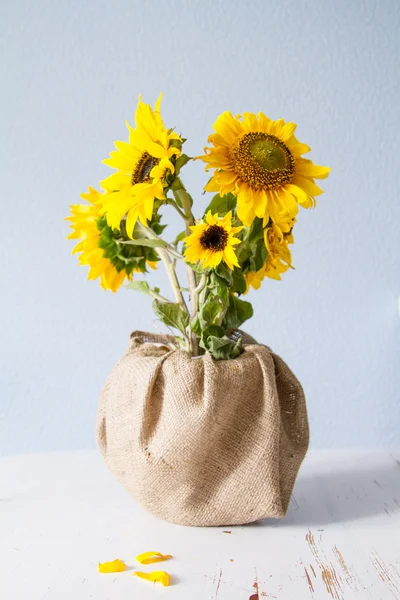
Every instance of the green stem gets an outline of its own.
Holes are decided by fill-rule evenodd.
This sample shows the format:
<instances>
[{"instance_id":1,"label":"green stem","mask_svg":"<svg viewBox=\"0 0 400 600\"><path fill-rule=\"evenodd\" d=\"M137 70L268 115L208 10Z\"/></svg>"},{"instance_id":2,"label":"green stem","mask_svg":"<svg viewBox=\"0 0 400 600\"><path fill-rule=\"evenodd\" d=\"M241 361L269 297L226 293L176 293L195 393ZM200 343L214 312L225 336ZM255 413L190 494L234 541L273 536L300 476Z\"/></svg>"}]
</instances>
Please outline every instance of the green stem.
<instances>
[{"instance_id":1,"label":"green stem","mask_svg":"<svg viewBox=\"0 0 400 600\"><path fill-rule=\"evenodd\" d=\"M154 289L150 288L149 290L149 294L155 299L162 303L170 303L170 300L166 298L160 294L155 291Z\"/></svg>"},{"instance_id":2,"label":"green stem","mask_svg":"<svg viewBox=\"0 0 400 600\"><path fill-rule=\"evenodd\" d=\"M191 208L191 200L181 180L177 178L174 183L173 193L177 203L181 205L183 209L183 214L181 215L185 222L186 235L191 235L190 226L194 225L195 221ZM196 274L188 263L187 265L186 265L190 297L192 308L192 318L197 314L198 308L197 296L195 291L197 286ZM191 333L191 344L195 357L199 354L198 338L195 334ZM178 210L180 214L182 211Z\"/></svg>"},{"instance_id":3,"label":"green stem","mask_svg":"<svg viewBox=\"0 0 400 600\"><path fill-rule=\"evenodd\" d=\"M177 303L182 306L185 311L189 313L187 306L181 291L179 281L167 250L160 247L157 251L164 265L168 275L175 298ZM144 234L148 239L159 239L157 235L150 229L146 227L139 221L136 222Z\"/></svg>"},{"instance_id":4,"label":"green stem","mask_svg":"<svg viewBox=\"0 0 400 600\"><path fill-rule=\"evenodd\" d=\"M191 203L190 198L181 180L179 178L176 180L180 186L173 190L174 195L178 203L180 202L182 206L184 213L183 217L187 223L187 227L188 227L194 224L194 217L191 210Z\"/></svg>"},{"instance_id":5,"label":"green stem","mask_svg":"<svg viewBox=\"0 0 400 600\"><path fill-rule=\"evenodd\" d=\"M176 202L169 198L167 198L167 204L174 207L181 217L182 219L186 220L186 215L179 207Z\"/></svg>"},{"instance_id":6,"label":"green stem","mask_svg":"<svg viewBox=\"0 0 400 600\"><path fill-rule=\"evenodd\" d=\"M147 238L156 240L161 241L167 251L176 259L183 260L183 256L170 244L161 239L161 238L150 229L149 230L149 235L146 235ZM129 245L134 245L136 246L141 245L128 240L116 240L116 244ZM120 258L125 261L129 263L129 259L125 259L122 255Z\"/></svg>"},{"instance_id":7,"label":"green stem","mask_svg":"<svg viewBox=\"0 0 400 600\"><path fill-rule=\"evenodd\" d=\"M193 295L193 299L192 310L195 316L197 314L199 307L199 296L203 289L205 288L206 284L206 274L202 274L200 281L198 285L194 290Z\"/></svg>"},{"instance_id":8,"label":"green stem","mask_svg":"<svg viewBox=\"0 0 400 600\"><path fill-rule=\"evenodd\" d=\"M191 234L190 228L195 222L193 214L191 210L191 203L190 198L179 177L176 181L181 186L172 190L177 201L181 203L184 213L185 226L187 235ZM196 312L194 304L194 295L197 284L195 273L187 263L187 271L192 309L192 316L195 316Z\"/></svg>"}]
</instances>

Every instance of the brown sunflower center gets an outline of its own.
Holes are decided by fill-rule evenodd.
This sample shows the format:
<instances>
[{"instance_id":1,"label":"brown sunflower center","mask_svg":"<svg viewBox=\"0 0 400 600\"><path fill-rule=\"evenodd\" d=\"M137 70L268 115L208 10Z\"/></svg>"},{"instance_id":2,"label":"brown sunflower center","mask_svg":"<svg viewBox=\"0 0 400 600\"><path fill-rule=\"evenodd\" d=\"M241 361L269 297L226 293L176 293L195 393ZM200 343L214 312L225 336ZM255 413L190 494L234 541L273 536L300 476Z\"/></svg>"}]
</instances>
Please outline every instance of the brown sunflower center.
<instances>
[{"instance_id":1,"label":"brown sunflower center","mask_svg":"<svg viewBox=\"0 0 400 600\"><path fill-rule=\"evenodd\" d=\"M224 250L227 244L228 238L228 233L223 227L216 225L211 225L204 231L200 239L200 243L204 249L215 251L219 251Z\"/></svg>"},{"instance_id":2,"label":"brown sunflower center","mask_svg":"<svg viewBox=\"0 0 400 600\"><path fill-rule=\"evenodd\" d=\"M160 163L160 159L153 157L145 151L142 155L137 164L133 173L132 178L132 184L142 183L150 181L150 173L153 167Z\"/></svg>"},{"instance_id":3,"label":"brown sunflower center","mask_svg":"<svg viewBox=\"0 0 400 600\"><path fill-rule=\"evenodd\" d=\"M231 150L231 156L234 170L241 179L256 189L262 189L267 190L276 188L290 182L294 174L294 159L289 149L286 144L276 137L262 132L251 132L246 134L240 139L238 144Z\"/></svg>"}]
</instances>

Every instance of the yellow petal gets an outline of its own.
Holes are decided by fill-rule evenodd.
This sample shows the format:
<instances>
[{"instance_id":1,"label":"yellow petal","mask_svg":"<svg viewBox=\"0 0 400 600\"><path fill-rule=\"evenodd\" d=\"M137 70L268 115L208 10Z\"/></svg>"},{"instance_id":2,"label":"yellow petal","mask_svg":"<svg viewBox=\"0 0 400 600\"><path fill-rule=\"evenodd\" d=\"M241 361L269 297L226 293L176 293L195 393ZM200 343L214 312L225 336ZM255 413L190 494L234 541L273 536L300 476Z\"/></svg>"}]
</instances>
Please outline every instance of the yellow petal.
<instances>
[{"instance_id":1,"label":"yellow petal","mask_svg":"<svg viewBox=\"0 0 400 600\"><path fill-rule=\"evenodd\" d=\"M146 144L146 149L148 153L152 156L160 159L167 156L167 153L165 149L159 144L154 142L150 142Z\"/></svg>"},{"instance_id":2,"label":"yellow petal","mask_svg":"<svg viewBox=\"0 0 400 600\"><path fill-rule=\"evenodd\" d=\"M283 126L281 134L281 140L285 142L291 138L295 131L297 127L297 125L291 122L288 122Z\"/></svg>"},{"instance_id":3,"label":"yellow petal","mask_svg":"<svg viewBox=\"0 0 400 600\"><path fill-rule=\"evenodd\" d=\"M308 153L311 149L308 145L298 142L298 140L295 140L295 142L289 144L289 148L292 154L295 158L299 157L303 154L304 154ZM295 138L295 136L292 137Z\"/></svg>"},{"instance_id":4,"label":"yellow petal","mask_svg":"<svg viewBox=\"0 0 400 600\"><path fill-rule=\"evenodd\" d=\"M107 191L111 192L131 187L131 176L120 172L116 172L104 179L100 183L101 187Z\"/></svg>"},{"instance_id":5,"label":"yellow petal","mask_svg":"<svg viewBox=\"0 0 400 600\"><path fill-rule=\"evenodd\" d=\"M224 260L229 268L230 268L232 271L234 266L239 266L238 260L236 255L232 247L231 246L227 246L224 251Z\"/></svg>"},{"instance_id":6,"label":"yellow petal","mask_svg":"<svg viewBox=\"0 0 400 600\"><path fill-rule=\"evenodd\" d=\"M253 131L257 131L259 128L259 123L256 115L253 113L244 112L243 117L243 125L245 130L250 132Z\"/></svg>"},{"instance_id":7,"label":"yellow petal","mask_svg":"<svg viewBox=\"0 0 400 600\"><path fill-rule=\"evenodd\" d=\"M252 197L252 203L257 217L262 218L264 217L266 212L267 206L267 196L263 190L259 190L253 189L249 185L249 196Z\"/></svg>"},{"instance_id":8,"label":"yellow petal","mask_svg":"<svg viewBox=\"0 0 400 600\"><path fill-rule=\"evenodd\" d=\"M215 122L213 127L216 133L220 135L222 139L230 144L234 142L237 138L243 131L243 126L241 122L237 121L229 111L226 111L219 116Z\"/></svg>"},{"instance_id":9,"label":"yellow petal","mask_svg":"<svg viewBox=\"0 0 400 600\"><path fill-rule=\"evenodd\" d=\"M160 113L161 108L162 92L160 92L159 96L155 104L154 110L155 112Z\"/></svg>"},{"instance_id":10,"label":"yellow petal","mask_svg":"<svg viewBox=\"0 0 400 600\"><path fill-rule=\"evenodd\" d=\"M118 558L113 561L109 562L101 563L98 564L98 571L101 573L110 573L121 572L126 570L126 564Z\"/></svg>"},{"instance_id":11,"label":"yellow petal","mask_svg":"<svg viewBox=\"0 0 400 600\"><path fill-rule=\"evenodd\" d=\"M156 583L160 583L164 586L170 586L170 578L169 574L163 571L155 571L147 573L137 571L132 574L142 579Z\"/></svg>"},{"instance_id":12,"label":"yellow petal","mask_svg":"<svg viewBox=\"0 0 400 600\"><path fill-rule=\"evenodd\" d=\"M139 212L137 207L134 207L128 212L126 222L126 231L129 238L133 239L133 231L138 218L138 214Z\"/></svg>"},{"instance_id":13,"label":"yellow petal","mask_svg":"<svg viewBox=\"0 0 400 600\"><path fill-rule=\"evenodd\" d=\"M219 192L220 188L220 187L217 183L214 177L212 177L209 181L204 188L205 191L214 192Z\"/></svg>"},{"instance_id":14,"label":"yellow petal","mask_svg":"<svg viewBox=\"0 0 400 600\"><path fill-rule=\"evenodd\" d=\"M146 552L140 554L136 557L136 561L140 563L141 564L150 564L158 562L160 562L171 559L173 557L170 555L164 555L158 552Z\"/></svg>"},{"instance_id":15,"label":"yellow petal","mask_svg":"<svg viewBox=\"0 0 400 600\"><path fill-rule=\"evenodd\" d=\"M300 187L298 185L286 184L285 189L291 193L297 200L299 204L305 208L309 208L312 207L313 203L307 193Z\"/></svg>"},{"instance_id":16,"label":"yellow petal","mask_svg":"<svg viewBox=\"0 0 400 600\"><path fill-rule=\"evenodd\" d=\"M304 159L296 161L296 173L303 176L311 178L323 179L327 178L331 169L329 167L316 165L310 161Z\"/></svg>"},{"instance_id":17,"label":"yellow petal","mask_svg":"<svg viewBox=\"0 0 400 600\"><path fill-rule=\"evenodd\" d=\"M235 183L237 176L235 172L229 171L220 171L215 174L215 178L219 185L229 185Z\"/></svg>"},{"instance_id":18,"label":"yellow petal","mask_svg":"<svg viewBox=\"0 0 400 600\"><path fill-rule=\"evenodd\" d=\"M314 197L319 195L323 193L323 190L318 186L311 180L299 175L295 174L294 178L292 180L292 184L298 186L306 192L309 196Z\"/></svg>"},{"instance_id":19,"label":"yellow petal","mask_svg":"<svg viewBox=\"0 0 400 600\"><path fill-rule=\"evenodd\" d=\"M156 270L158 267L158 262L154 261L147 261L147 264L151 269Z\"/></svg>"}]
</instances>

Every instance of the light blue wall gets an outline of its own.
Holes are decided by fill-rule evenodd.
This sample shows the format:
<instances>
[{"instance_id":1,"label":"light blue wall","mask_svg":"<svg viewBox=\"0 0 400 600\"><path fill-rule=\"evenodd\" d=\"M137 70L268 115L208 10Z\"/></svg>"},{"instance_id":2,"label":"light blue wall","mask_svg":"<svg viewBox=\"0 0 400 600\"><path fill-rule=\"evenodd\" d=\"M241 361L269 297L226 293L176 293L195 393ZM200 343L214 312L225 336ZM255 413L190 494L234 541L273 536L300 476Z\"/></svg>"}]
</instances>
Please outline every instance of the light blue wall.
<instances>
[{"instance_id":1,"label":"light blue wall","mask_svg":"<svg viewBox=\"0 0 400 600\"><path fill-rule=\"evenodd\" d=\"M284 118L299 123L298 136L313 148L312 157L317 163L331 165L332 172L316 210L300 213L293 254L296 271L287 274L281 284L270 280L252 299L256 315L246 329L281 354L303 382L308 398L313 447L400 446L400 370L398 296L400 292L399 244L400 102L399 1L345 1L265 0L241 1L195 0L144 1L42 0L35 2L16 0L1 7L1 231L1 406L0 452L5 453L94 447L93 427L98 394L107 373L125 349L132 328L152 328L153 315L147 298L125 290L118 294L103 293L70 256L71 244L66 242L68 204L75 203L88 184L94 185L110 171L101 162L112 148L112 141L126 137L125 118L132 118L139 91L151 103L164 91L163 114L168 126L176 126L188 139L186 150L191 155L201 152L216 116L227 108L234 113L262 110L272 118ZM185 169L185 181L197 199L199 216L207 200L200 194L206 177L199 162Z\"/></svg>"}]
</instances>

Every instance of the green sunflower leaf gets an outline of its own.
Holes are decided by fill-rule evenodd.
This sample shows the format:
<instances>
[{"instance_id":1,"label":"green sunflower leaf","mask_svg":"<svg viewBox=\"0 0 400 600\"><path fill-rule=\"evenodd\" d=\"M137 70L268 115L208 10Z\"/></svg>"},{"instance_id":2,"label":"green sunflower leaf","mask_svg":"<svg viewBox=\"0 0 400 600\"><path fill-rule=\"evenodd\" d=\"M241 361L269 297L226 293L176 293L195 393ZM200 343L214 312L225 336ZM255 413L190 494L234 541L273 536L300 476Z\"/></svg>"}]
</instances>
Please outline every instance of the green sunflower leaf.
<instances>
[{"instance_id":1,"label":"green sunflower leaf","mask_svg":"<svg viewBox=\"0 0 400 600\"><path fill-rule=\"evenodd\" d=\"M223 305L227 308L229 304L229 292L226 280L222 278L214 271L212 271L209 276L207 286L210 292L213 296L217 296L221 301Z\"/></svg>"},{"instance_id":2,"label":"green sunflower leaf","mask_svg":"<svg viewBox=\"0 0 400 600\"><path fill-rule=\"evenodd\" d=\"M242 243L237 247L237 256L242 270L245 273L249 271L257 271L263 267L268 256L268 252L264 242L264 231L261 219L256 218L250 227L246 227L239 233L239 237L242 239Z\"/></svg>"},{"instance_id":3,"label":"green sunflower leaf","mask_svg":"<svg viewBox=\"0 0 400 600\"><path fill-rule=\"evenodd\" d=\"M230 294L230 298L229 305L228 309L225 314L223 323L226 328L231 329L236 329L240 327L246 320L250 319L253 315L253 308L250 302L244 301L238 298L234 294Z\"/></svg>"},{"instance_id":4,"label":"green sunflower leaf","mask_svg":"<svg viewBox=\"0 0 400 600\"><path fill-rule=\"evenodd\" d=\"M150 224L151 229L159 236L160 235L161 235L167 226L166 224L164 225L161 224L157 222Z\"/></svg>"},{"instance_id":5,"label":"green sunflower leaf","mask_svg":"<svg viewBox=\"0 0 400 600\"><path fill-rule=\"evenodd\" d=\"M203 330L200 342L200 346L211 354L215 360L220 360L229 359L237 357L242 351L242 340L241 336L237 341L231 339L225 334L225 330L221 327L213 325Z\"/></svg>"},{"instance_id":6,"label":"green sunflower leaf","mask_svg":"<svg viewBox=\"0 0 400 600\"><path fill-rule=\"evenodd\" d=\"M183 144L186 140L183 138L179 139L173 139L169 140L169 147L175 147L181 149ZM172 128L168 130L168 133L172 133L174 130L174 128Z\"/></svg>"},{"instance_id":7,"label":"green sunflower leaf","mask_svg":"<svg viewBox=\"0 0 400 600\"><path fill-rule=\"evenodd\" d=\"M176 175L179 175L180 171L184 165L188 163L191 159L191 157L190 157L185 154L181 154L181 156L176 160L175 165L175 171Z\"/></svg>"},{"instance_id":8,"label":"green sunflower leaf","mask_svg":"<svg viewBox=\"0 0 400 600\"><path fill-rule=\"evenodd\" d=\"M221 196L218 194L215 195L206 209L205 214L209 211L213 214L217 213L222 216L223 216L234 209L236 205L236 197L230 193L223 196Z\"/></svg>"},{"instance_id":9,"label":"green sunflower leaf","mask_svg":"<svg viewBox=\"0 0 400 600\"><path fill-rule=\"evenodd\" d=\"M184 230L185 231L181 231L176 237L173 243L175 246L184 239L187 235L186 231Z\"/></svg>"},{"instance_id":10,"label":"green sunflower leaf","mask_svg":"<svg viewBox=\"0 0 400 600\"><path fill-rule=\"evenodd\" d=\"M191 331L196 334L200 336L201 334L202 329L200 324L199 313L197 313L192 319L190 322Z\"/></svg>"},{"instance_id":11,"label":"green sunflower leaf","mask_svg":"<svg viewBox=\"0 0 400 600\"><path fill-rule=\"evenodd\" d=\"M202 329L204 329L208 326L214 325L216 320L220 317L224 309L224 307L218 297L211 297L201 308L199 314L199 321Z\"/></svg>"},{"instance_id":12,"label":"green sunflower leaf","mask_svg":"<svg viewBox=\"0 0 400 600\"><path fill-rule=\"evenodd\" d=\"M154 311L157 317L165 324L170 327L176 328L185 334L187 328L189 324L189 316L187 312L181 308L178 304L172 303L162 303L155 299L152 305Z\"/></svg>"},{"instance_id":13,"label":"green sunflower leaf","mask_svg":"<svg viewBox=\"0 0 400 600\"><path fill-rule=\"evenodd\" d=\"M216 268L215 271L219 277L225 280L227 285L230 287L232 285L233 281L233 276L232 271L225 263L221 262Z\"/></svg>"},{"instance_id":14,"label":"green sunflower leaf","mask_svg":"<svg viewBox=\"0 0 400 600\"><path fill-rule=\"evenodd\" d=\"M197 273L201 274L205 273L205 269L198 263L195 264L191 263L187 263L190 267L191 269Z\"/></svg>"},{"instance_id":15,"label":"green sunflower leaf","mask_svg":"<svg viewBox=\"0 0 400 600\"><path fill-rule=\"evenodd\" d=\"M128 288L137 291L139 291L148 295L151 295L150 287L146 281L132 281L125 286Z\"/></svg>"},{"instance_id":16,"label":"green sunflower leaf","mask_svg":"<svg viewBox=\"0 0 400 600\"><path fill-rule=\"evenodd\" d=\"M165 241L156 239L149 239L144 237L139 239L125 240L121 241L118 243L125 245L141 246L153 248L165 248L167 245Z\"/></svg>"},{"instance_id":17,"label":"green sunflower leaf","mask_svg":"<svg viewBox=\"0 0 400 600\"><path fill-rule=\"evenodd\" d=\"M241 294L245 293L247 288L246 281L243 273L241 269L236 267L235 268L232 273L232 280L233 278L232 284L231 291L236 293Z\"/></svg>"}]
</instances>

